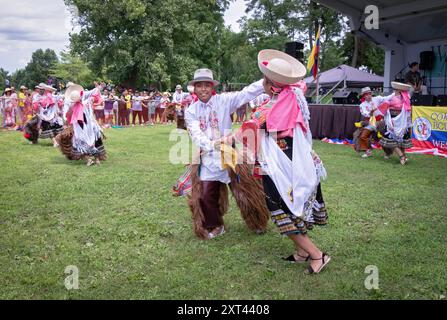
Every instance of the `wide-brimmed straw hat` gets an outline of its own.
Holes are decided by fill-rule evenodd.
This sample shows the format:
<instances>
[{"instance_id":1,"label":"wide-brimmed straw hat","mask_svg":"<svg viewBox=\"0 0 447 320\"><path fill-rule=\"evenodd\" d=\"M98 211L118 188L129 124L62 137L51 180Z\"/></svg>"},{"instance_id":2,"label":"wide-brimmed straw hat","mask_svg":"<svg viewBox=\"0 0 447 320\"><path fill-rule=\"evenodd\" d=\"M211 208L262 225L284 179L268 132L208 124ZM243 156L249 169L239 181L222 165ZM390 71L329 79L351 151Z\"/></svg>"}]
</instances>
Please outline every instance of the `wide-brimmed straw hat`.
<instances>
[{"instance_id":1,"label":"wide-brimmed straw hat","mask_svg":"<svg viewBox=\"0 0 447 320\"><path fill-rule=\"evenodd\" d=\"M27 90L28 88L26 86L22 85L21 87L20 85L20 90Z\"/></svg>"},{"instance_id":2,"label":"wide-brimmed straw hat","mask_svg":"<svg viewBox=\"0 0 447 320\"><path fill-rule=\"evenodd\" d=\"M182 86L181 85L177 85L175 89L177 90L181 90L182 88Z\"/></svg>"},{"instance_id":3,"label":"wide-brimmed straw hat","mask_svg":"<svg viewBox=\"0 0 447 320\"><path fill-rule=\"evenodd\" d=\"M13 90L10 88L6 88L4 91L5 93Z\"/></svg>"},{"instance_id":4,"label":"wide-brimmed straw hat","mask_svg":"<svg viewBox=\"0 0 447 320\"><path fill-rule=\"evenodd\" d=\"M408 91L412 88L411 85L406 84L398 82L393 82L395 81L391 82L391 85L393 89L403 91Z\"/></svg>"},{"instance_id":5,"label":"wide-brimmed straw hat","mask_svg":"<svg viewBox=\"0 0 447 320\"><path fill-rule=\"evenodd\" d=\"M38 83L40 84L34 87L37 89L46 89L45 86L46 88L46 84L42 83Z\"/></svg>"},{"instance_id":6,"label":"wide-brimmed straw hat","mask_svg":"<svg viewBox=\"0 0 447 320\"><path fill-rule=\"evenodd\" d=\"M64 96L66 101L77 102L81 100L81 92L85 90L84 89L82 86L73 83L73 84L69 86L66 90Z\"/></svg>"},{"instance_id":7,"label":"wide-brimmed straw hat","mask_svg":"<svg viewBox=\"0 0 447 320\"><path fill-rule=\"evenodd\" d=\"M360 95L362 96L367 93L371 93L372 92L370 88L371 87L365 87L361 89L361 93Z\"/></svg>"},{"instance_id":8,"label":"wide-brimmed straw hat","mask_svg":"<svg viewBox=\"0 0 447 320\"><path fill-rule=\"evenodd\" d=\"M213 86L216 86L220 84L220 82L216 80L215 81L213 77L213 73L210 69L202 68L201 69L197 69L194 74L194 79L187 84L190 85L194 85L199 82L209 82L213 84Z\"/></svg>"},{"instance_id":9,"label":"wide-brimmed straw hat","mask_svg":"<svg viewBox=\"0 0 447 320\"><path fill-rule=\"evenodd\" d=\"M53 87L49 85L45 85L44 88L45 86L45 90L54 92L58 90Z\"/></svg>"},{"instance_id":10,"label":"wide-brimmed straw hat","mask_svg":"<svg viewBox=\"0 0 447 320\"><path fill-rule=\"evenodd\" d=\"M282 84L293 84L304 78L306 74L306 69L304 65L296 59L289 55L283 52L275 50L270 49L266 49L260 51L258 55L258 65L261 72L269 79L277 83Z\"/></svg>"}]
</instances>

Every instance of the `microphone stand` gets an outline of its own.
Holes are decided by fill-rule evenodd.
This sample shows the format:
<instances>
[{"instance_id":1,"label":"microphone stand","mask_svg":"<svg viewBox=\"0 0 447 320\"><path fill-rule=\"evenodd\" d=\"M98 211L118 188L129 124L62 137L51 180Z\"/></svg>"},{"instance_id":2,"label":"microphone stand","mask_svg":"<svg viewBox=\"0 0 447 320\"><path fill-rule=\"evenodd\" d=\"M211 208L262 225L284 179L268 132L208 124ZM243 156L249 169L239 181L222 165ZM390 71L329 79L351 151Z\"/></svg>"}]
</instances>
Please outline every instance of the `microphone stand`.
<instances>
[{"instance_id":1,"label":"microphone stand","mask_svg":"<svg viewBox=\"0 0 447 320\"><path fill-rule=\"evenodd\" d=\"M402 79L406 80L403 78L403 73L402 73L407 67L408 66L404 66L399 72L395 74L395 78L396 80L396 76L399 75L400 75L400 78L398 79Z\"/></svg>"}]
</instances>

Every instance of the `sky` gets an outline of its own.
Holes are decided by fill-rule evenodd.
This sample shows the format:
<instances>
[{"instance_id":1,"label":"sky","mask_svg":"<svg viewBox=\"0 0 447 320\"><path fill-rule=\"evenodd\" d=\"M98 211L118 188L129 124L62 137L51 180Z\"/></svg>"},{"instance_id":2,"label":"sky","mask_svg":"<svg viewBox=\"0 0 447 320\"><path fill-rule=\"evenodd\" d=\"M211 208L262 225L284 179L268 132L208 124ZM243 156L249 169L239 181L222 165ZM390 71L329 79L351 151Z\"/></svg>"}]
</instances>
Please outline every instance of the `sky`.
<instances>
[{"instance_id":1,"label":"sky","mask_svg":"<svg viewBox=\"0 0 447 320\"><path fill-rule=\"evenodd\" d=\"M69 44L69 34L72 30L71 16L66 8L63 0L18 0L14 1L8 0L0 0L1 15L0 22L0 67L12 73L18 69L24 68L30 60L33 52L40 48L45 49L49 48L54 50L58 55L61 50L66 50ZM230 5L224 16L225 24L231 27L232 31L239 32L239 26L237 22L241 17L245 15L245 5L244 0L237 0Z\"/></svg>"}]
</instances>

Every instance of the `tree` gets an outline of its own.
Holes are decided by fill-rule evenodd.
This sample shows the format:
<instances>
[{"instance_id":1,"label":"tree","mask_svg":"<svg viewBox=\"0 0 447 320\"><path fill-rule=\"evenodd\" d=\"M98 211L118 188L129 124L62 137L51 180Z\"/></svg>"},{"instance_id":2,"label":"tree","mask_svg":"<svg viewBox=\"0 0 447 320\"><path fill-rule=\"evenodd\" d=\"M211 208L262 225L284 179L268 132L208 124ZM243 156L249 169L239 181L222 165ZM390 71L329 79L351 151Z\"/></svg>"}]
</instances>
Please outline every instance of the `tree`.
<instances>
[{"instance_id":1,"label":"tree","mask_svg":"<svg viewBox=\"0 0 447 320\"><path fill-rule=\"evenodd\" d=\"M92 83L96 80L94 75L85 62L81 58L79 55L69 53L65 52L61 52L61 61L55 64L50 73L52 76L65 81L71 81L81 85L85 87L91 87Z\"/></svg>"},{"instance_id":2,"label":"tree","mask_svg":"<svg viewBox=\"0 0 447 320\"><path fill-rule=\"evenodd\" d=\"M352 33L347 33L343 41L341 48L343 54L346 58L345 63L357 68L361 66L366 66L368 70L374 72L374 73L383 75L384 69L384 50L373 43L361 37L355 37ZM355 44L356 38L358 43L357 46L357 50L355 50Z\"/></svg>"},{"instance_id":3,"label":"tree","mask_svg":"<svg viewBox=\"0 0 447 320\"><path fill-rule=\"evenodd\" d=\"M18 88L22 85L26 85L27 82L25 69L17 69L11 76L11 83L17 88Z\"/></svg>"},{"instance_id":4,"label":"tree","mask_svg":"<svg viewBox=\"0 0 447 320\"><path fill-rule=\"evenodd\" d=\"M321 27L320 46L320 70L324 70L328 66L332 66L342 62L341 54L338 49L337 42L333 39L339 37L347 28L345 23L339 23L345 19L342 15L335 11L320 5L313 1L309 0L247 0L247 11L252 13L251 19L243 19L242 24L243 30L247 33L249 40L259 49L270 48L284 51L285 43L289 41L299 41L304 43L308 43L308 48L312 48L314 39L319 25ZM327 52L329 48L336 51Z\"/></svg>"},{"instance_id":5,"label":"tree","mask_svg":"<svg viewBox=\"0 0 447 320\"><path fill-rule=\"evenodd\" d=\"M32 53L31 61L27 65L24 70L24 71L19 73L21 79L18 80L22 83L17 83L25 85L30 88L41 82L45 82L46 83L50 75L50 71L58 61L56 53L51 49L41 50L43 49L39 49Z\"/></svg>"},{"instance_id":6,"label":"tree","mask_svg":"<svg viewBox=\"0 0 447 320\"><path fill-rule=\"evenodd\" d=\"M199 67L208 67L216 70L218 66L220 38L224 25L222 15L229 2L228 0L133 0L126 1L112 0L102 2L86 0L65 0L67 5L77 8L78 16L77 22L81 30L79 34L71 34L71 49L87 61L95 74L105 69L106 75L115 82L130 86L154 83L159 87L169 88L178 83L185 83L190 80L195 69Z\"/></svg>"},{"instance_id":7,"label":"tree","mask_svg":"<svg viewBox=\"0 0 447 320\"><path fill-rule=\"evenodd\" d=\"M9 72L0 67L0 90L2 93L5 88L5 85L6 79L10 78L9 77Z\"/></svg>"},{"instance_id":8,"label":"tree","mask_svg":"<svg viewBox=\"0 0 447 320\"><path fill-rule=\"evenodd\" d=\"M256 47L254 46L248 41L246 33L235 33L228 29L225 29L222 35L221 48L221 57L220 61L221 69L220 79L222 83L232 83L247 84L260 77L261 74L258 68L256 59L257 51Z\"/></svg>"}]
</instances>

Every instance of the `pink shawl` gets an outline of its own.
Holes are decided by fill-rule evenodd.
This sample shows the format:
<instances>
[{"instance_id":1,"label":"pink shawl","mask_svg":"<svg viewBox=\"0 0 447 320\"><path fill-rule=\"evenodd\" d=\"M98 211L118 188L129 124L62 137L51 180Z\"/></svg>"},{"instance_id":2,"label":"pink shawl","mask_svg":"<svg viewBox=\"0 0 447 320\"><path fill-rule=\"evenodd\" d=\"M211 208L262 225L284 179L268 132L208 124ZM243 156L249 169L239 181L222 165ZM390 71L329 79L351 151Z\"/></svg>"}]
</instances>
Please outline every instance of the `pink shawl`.
<instances>
[{"instance_id":1,"label":"pink shawl","mask_svg":"<svg viewBox=\"0 0 447 320\"><path fill-rule=\"evenodd\" d=\"M77 123L79 121L83 122L84 121L83 114L84 106L82 102L80 101L78 102L77 102L73 105L72 110L71 124Z\"/></svg>"},{"instance_id":2,"label":"pink shawl","mask_svg":"<svg viewBox=\"0 0 447 320\"><path fill-rule=\"evenodd\" d=\"M386 114L388 109L392 109L399 110L403 109L411 112L411 106L409 92L407 91L403 91L402 90L400 98L399 96L395 96L390 100L383 103L378 107L379 111L384 115Z\"/></svg>"},{"instance_id":3,"label":"pink shawl","mask_svg":"<svg viewBox=\"0 0 447 320\"><path fill-rule=\"evenodd\" d=\"M295 84L283 86L276 102L271 109L266 122L268 131L290 131L294 129L298 123L304 132L308 132L303 118L302 113L293 89L295 87L306 89L306 85L301 81Z\"/></svg>"}]
</instances>

